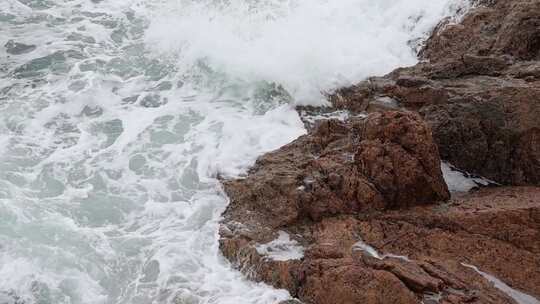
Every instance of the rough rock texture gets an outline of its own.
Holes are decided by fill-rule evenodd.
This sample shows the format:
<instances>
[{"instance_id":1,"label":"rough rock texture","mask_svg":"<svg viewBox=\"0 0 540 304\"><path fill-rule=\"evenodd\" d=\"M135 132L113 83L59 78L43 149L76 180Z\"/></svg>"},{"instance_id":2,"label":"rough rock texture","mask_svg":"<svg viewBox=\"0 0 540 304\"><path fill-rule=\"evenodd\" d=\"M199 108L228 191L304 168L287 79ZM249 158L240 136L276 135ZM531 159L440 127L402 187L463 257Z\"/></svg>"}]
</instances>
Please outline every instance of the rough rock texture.
<instances>
[{"instance_id":1,"label":"rough rock texture","mask_svg":"<svg viewBox=\"0 0 540 304\"><path fill-rule=\"evenodd\" d=\"M535 0L478 0L479 7L465 17L459 24L449 25L443 23L438 28L444 27L444 30L438 32L429 40L423 51L424 56L434 61L442 61L451 56L458 57L462 54L467 54L483 56L509 55L519 60L540 60L540 34L539 30L540 24L540 3Z\"/></svg>"},{"instance_id":2,"label":"rough rock texture","mask_svg":"<svg viewBox=\"0 0 540 304\"><path fill-rule=\"evenodd\" d=\"M225 220L220 232L222 237L222 252L242 269L255 278L269 282L279 287L294 291L304 285L301 298L309 302L310 297L314 297L313 303L330 303L334 295L318 289L325 284L333 284L335 293L343 294L343 303L363 299L354 294L347 295L350 283L360 290L367 284L378 290L385 290L384 286L396 286L387 295L376 292L370 295L362 293L360 297L383 299L395 299L397 303L407 303L416 299L414 293L402 288L402 282L394 276L382 271L344 264L340 262L336 264L331 260L305 264L295 261L268 261L257 252L255 245L271 242L274 238L276 230L290 226L306 228L296 224L324 221L328 217L347 215L367 214L379 210L396 209L425 204L449 199L449 193L442 176L437 148L432 139L431 131L419 115L411 112L388 111L346 121L330 120L320 122L311 133L276 151L265 155L259 159L246 179L224 181L225 189L231 199L231 203L225 214ZM302 282L297 275L303 271L307 282ZM314 254L327 254L324 248L315 250ZM347 227L343 226L343 233L347 233ZM401 290L402 295L393 290Z\"/></svg>"},{"instance_id":3,"label":"rough rock texture","mask_svg":"<svg viewBox=\"0 0 540 304\"><path fill-rule=\"evenodd\" d=\"M441 175L440 156L460 169L509 185L540 185L540 0L477 0L480 6L469 12L459 24L441 23L427 43L421 54L425 60L413 67L398 69L386 76L371 78L354 86L340 89L328 97L336 109L348 110L351 114L347 120L324 120L309 126L308 134L274 152L262 156L244 179L222 181L231 202L224 215L220 229L220 248L226 258L251 279L289 290L292 295L307 304L400 303L448 304L469 303L517 303L510 295L496 287L490 280L495 277L515 289L540 300L540 187L507 187L485 188L451 198Z\"/></svg>"},{"instance_id":4,"label":"rough rock texture","mask_svg":"<svg viewBox=\"0 0 540 304\"><path fill-rule=\"evenodd\" d=\"M304 217L315 221L329 215L354 214L361 212L431 203L435 201L449 199L449 193L442 177L438 152L431 135L431 131L419 115L411 112L390 111L382 113L374 113L365 118L358 118L343 122L336 120L322 121L313 132L274 152L269 153L259 158L246 179L223 182L227 191L233 202L229 210L229 214L237 209L244 213L244 204L255 211L271 217L268 220L271 227L276 228L293 223Z\"/></svg>"},{"instance_id":5,"label":"rough rock texture","mask_svg":"<svg viewBox=\"0 0 540 304\"><path fill-rule=\"evenodd\" d=\"M336 108L344 108L354 112L373 111L395 107L403 107L420 112L433 129L442 158L464 170L484 176L502 184L523 185L540 185L540 1L518 0L502 1L480 1L485 4L473 10L458 24L442 24L428 41L421 55L427 60L413 67L398 69L386 76L372 78L355 86L338 90L331 98Z\"/></svg>"},{"instance_id":6,"label":"rough rock texture","mask_svg":"<svg viewBox=\"0 0 540 304\"><path fill-rule=\"evenodd\" d=\"M535 295L540 294L540 188L486 190L466 199L455 199L449 204L429 205L449 199L449 195L441 175L439 157L428 126L413 112L388 111L375 113L343 122L336 120L322 121L307 135L282 148L261 157L245 179L224 181L224 187L231 200L221 227L221 250L230 261L252 279L286 289L306 303L417 303L440 294L441 303L514 303L507 296L496 289L473 270L460 263L471 264ZM305 249L303 259L275 260L258 251L257 247L275 240L279 231L285 232ZM357 243L362 240L384 253L408 256L404 259L390 255L381 259L366 254ZM287 244L282 244L273 250L281 250Z\"/></svg>"},{"instance_id":7,"label":"rough rock texture","mask_svg":"<svg viewBox=\"0 0 540 304\"><path fill-rule=\"evenodd\" d=\"M272 218L261 213L255 205L241 213L227 211L221 230L221 248L224 255L253 280L266 282L280 288L285 288L305 303L331 304L350 303L418 303L421 299L426 303L516 303L467 265L474 265L484 272L493 275L515 289L523 291L540 299L540 188L516 188L486 188L462 198L454 198L449 203L430 206L419 206L403 210L327 216L319 221L300 219L279 229L287 232L306 248L302 260L275 261L259 253L255 246L267 243L276 237ZM379 259L369 254L358 245L359 240L373 246L379 253ZM237 201L233 201L231 206L239 205Z\"/></svg>"}]
</instances>

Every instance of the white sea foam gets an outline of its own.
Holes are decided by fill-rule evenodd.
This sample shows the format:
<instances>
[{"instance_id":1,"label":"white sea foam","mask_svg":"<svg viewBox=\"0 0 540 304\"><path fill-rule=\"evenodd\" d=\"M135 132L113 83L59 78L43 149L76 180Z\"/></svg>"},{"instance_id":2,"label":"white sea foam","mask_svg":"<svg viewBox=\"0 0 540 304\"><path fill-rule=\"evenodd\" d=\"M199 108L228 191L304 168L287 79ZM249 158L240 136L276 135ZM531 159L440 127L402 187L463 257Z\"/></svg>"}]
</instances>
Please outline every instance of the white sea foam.
<instances>
[{"instance_id":1,"label":"white sea foam","mask_svg":"<svg viewBox=\"0 0 540 304\"><path fill-rule=\"evenodd\" d=\"M256 248L257 252L262 255L269 259L277 261L297 260L303 258L304 254L304 248L295 240L290 238L289 234L283 231L278 231L278 238L268 243L264 244L259 244Z\"/></svg>"},{"instance_id":2,"label":"white sea foam","mask_svg":"<svg viewBox=\"0 0 540 304\"><path fill-rule=\"evenodd\" d=\"M413 64L418 60L411 46L419 38L424 38L439 20L466 5L467 1L424 0L393 1L351 0L334 1L320 0L268 0L255 2L239 0L228 1L229 5L217 5L211 0L201 1L179 1L177 6L165 6L166 12L150 26L146 41L160 51L178 50L183 61L190 62L204 58L211 66L244 79L262 79L283 84L289 92L295 96L298 103L319 104L324 102L319 92L357 81L367 76L387 73L397 66Z\"/></svg>"},{"instance_id":3,"label":"white sea foam","mask_svg":"<svg viewBox=\"0 0 540 304\"><path fill-rule=\"evenodd\" d=\"M512 288L502 281L494 276L484 272L480 270L475 266L467 264L461 264L464 266L473 269L491 283L498 289L502 291L517 302L519 304L540 304L539 300L529 295L517 290Z\"/></svg>"},{"instance_id":4,"label":"white sea foam","mask_svg":"<svg viewBox=\"0 0 540 304\"><path fill-rule=\"evenodd\" d=\"M438 20L464 2L457 0L344 1L270 0L261 1L115 0L40 0L30 1L0 0L0 236L0 300L30 303L221 303L271 303L288 298L287 292L247 281L220 256L217 241L218 220L228 201L215 178L219 175L234 176L244 174L259 154L278 148L306 132L292 105L300 103L322 104L319 92L375 74L384 73L399 65L412 64L416 60L408 42L425 36ZM4 46L9 40L37 46L30 52L13 56Z\"/></svg>"},{"instance_id":5,"label":"white sea foam","mask_svg":"<svg viewBox=\"0 0 540 304\"><path fill-rule=\"evenodd\" d=\"M485 178L477 177L472 177L454 168L449 164L445 162L441 162L441 167L444 179L448 187L450 192L467 192L477 187L482 186L487 186L496 183Z\"/></svg>"},{"instance_id":6,"label":"white sea foam","mask_svg":"<svg viewBox=\"0 0 540 304\"><path fill-rule=\"evenodd\" d=\"M353 250L358 250L363 251L369 255L377 259L382 260L386 258L391 258L400 259L406 261L411 261L408 257L400 255L393 254L391 253L381 254L374 248L363 241L359 240L361 241L356 242L352 247Z\"/></svg>"}]
</instances>

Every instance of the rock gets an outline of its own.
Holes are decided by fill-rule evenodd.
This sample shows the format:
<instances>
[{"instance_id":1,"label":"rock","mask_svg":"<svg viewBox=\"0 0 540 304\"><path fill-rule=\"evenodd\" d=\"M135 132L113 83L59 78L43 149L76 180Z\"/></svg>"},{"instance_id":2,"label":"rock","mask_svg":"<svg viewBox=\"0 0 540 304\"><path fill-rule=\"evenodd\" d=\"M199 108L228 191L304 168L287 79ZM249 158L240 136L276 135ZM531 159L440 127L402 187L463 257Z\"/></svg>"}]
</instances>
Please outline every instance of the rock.
<instances>
[{"instance_id":1,"label":"rock","mask_svg":"<svg viewBox=\"0 0 540 304\"><path fill-rule=\"evenodd\" d=\"M389 209L400 209L449 199L449 193L443 180L437 148L432 139L430 129L416 113L390 111L344 121L328 120L320 122L309 134L278 150L267 154L260 158L245 179L224 181L224 187L232 202L224 215L225 220L220 230L222 252L252 279L266 282L280 288L286 288L307 303L331 303L331 298L345 303L363 301L370 303L381 303L390 298L399 303L416 303L417 297L404 285L403 281L421 286L430 286L429 280L420 278L415 281L400 270L403 266L394 266L392 270L402 276L403 280L391 271L360 266L349 267L342 263L353 263L350 250L357 239L353 233L349 233L349 229L357 225L357 221L329 222L326 218L362 215ZM305 221L315 223L307 240L303 231L289 230L289 235L302 245L311 244L306 248L307 264L299 260L281 261L269 259L255 249L277 238L276 230L286 227L292 227ZM331 294L320 286L333 285ZM385 291L384 286L394 286L395 290ZM310 242L313 237L322 241ZM336 240L341 240L339 244L332 244Z\"/></svg>"},{"instance_id":2,"label":"rock","mask_svg":"<svg viewBox=\"0 0 540 304\"><path fill-rule=\"evenodd\" d=\"M492 1L478 1L480 6L467 14L459 24L440 26L428 41L422 52L422 56L433 61L442 61L452 56L460 56L464 54L469 54L482 56L489 55L509 55L519 60L540 60L540 2L533 0L515 0L511 1L496 0Z\"/></svg>"},{"instance_id":3,"label":"rock","mask_svg":"<svg viewBox=\"0 0 540 304\"><path fill-rule=\"evenodd\" d=\"M431 130L423 122L419 116L397 112L380 113L368 116L363 129L363 139L354 159L359 163L361 172L374 184L391 206L407 206L411 203L431 203L449 198L447 187L441 177L440 162L437 147L432 142Z\"/></svg>"},{"instance_id":4,"label":"rock","mask_svg":"<svg viewBox=\"0 0 540 304\"><path fill-rule=\"evenodd\" d=\"M343 263L341 261L321 260L307 266L306 280L299 294L300 298L306 303L364 303L368 304L373 303L385 303L408 304L419 303L414 293L408 290L400 280L389 272L371 269L358 265Z\"/></svg>"},{"instance_id":5,"label":"rock","mask_svg":"<svg viewBox=\"0 0 540 304\"><path fill-rule=\"evenodd\" d=\"M340 107L355 110L360 103L368 112L380 111L380 107L371 105L377 105L379 96L386 96L398 101L402 107L418 111L432 128L433 135L443 159L466 171L487 177L502 184L523 185L540 185L540 157L537 151L540 146L537 141L540 124L540 81L531 82L523 79L514 78L507 74L503 77L477 75L450 79L430 79L427 83L414 87L408 82L405 87L397 85L400 80L420 72L418 67L407 70L399 70L387 77L398 80L384 82L384 86L372 86L369 96L362 85L338 93L342 100ZM353 104L347 107L347 102Z\"/></svg>"},{"instance_id":6,"label":"rock","mask_svg":"<svg viewBox=\"0 0 540 304\"><path fill-rule=\"evenodd\" d=\"M285 261L273 261L259 255L253 247L274 237L260 219L259 225L245 225L250 232L249 238L238 232L223 234L220 243L224 255L252 279L266 282L274 286L287 289L304 303L332 304L349 303L417 303L427 295L436 294L440 297L439 303L514 303L508 294L498 289L481 275L465 265L473 265L511 286L540 299L540 188L524 188L487 188L466 196L453 198L449 204L423 205L403 210L388 210L381 213L351 214L326 217L317 222L301 219L279 228L295 236L306 249L302 259ZM227 211L222 226L227 227L236 220L244 220ZM375 249L368 251L365 246L358 246L358 241L372 245ZM254 214L249 210L244 210L244 214ZM233 202L232 207L239 207Z\"/></svg>"},{"instance_id":7,"label":"rock","mask_svg":"<svg viewBox=\"0 0 540 304\"><path fill-rule=\"evenodd\" d=\"M398 278L411 290L418 293L437 292L441 290L443 283L439 278L431 276L418 265L407 260L391 258L386 258L383 263L382 269L392 273Z\"/></svg>"},{"instance_id":8,"label":"rock","mask_svg":"<svg viewBox=\"0 0 540 304\"><path fill-rule=\"evenodd\" d=\"M540 159L538 138L540 133L540 6L539 1L516 0L512 1L478 1L482 6L476 8L466 15L460 24L439 26L427 43L421 54L425 60L414 67L397 69L384 77L375 77L354 86L337 90L330 98L336 109L349 109L352 113L382 111L379 100L383 97L397 101L401 107L419 112L431 127L442 158L463 170L483 176L502 184L515 185L540 185Z\"/></svg>"},{"instance_id":9,"label":"rock","mask_svg":"<svg viewBox=\"0 0 540 304\"><path fill-rule=\"evenodd\" d=\"M424 260L433 265L433 261L440 265L446 265L451 261L460 261L467 264L472 264L497 277L511 286L526 290L535 297L540 297L540 257L539 253L540 235L540 188L497 188L483 190L465 197L454 199L451 205L443 209L434 207L430 210L410 210L396 214L386 214L377 220L365 221L362 226L364 240L384 252L391 252L407 256L414 260ZM460 277L461 270L450 270L455 276ZM423 266L428 273L440 277L432 270Z\"/></svg>"},{"instance_id":10,"label":"rock","mask_svg":"<svg viewBox=\"0 0 540 304\"><path fill-rule=\"evenodd\" d=\"M295 221L300 217L307 215L310 220L318 220L329 215L349 214L391 208L399 208L449 199L449 193L442 177L437 147L433 142L430 130L418 115L410 112L392 112L376 113L365 118L343 122L332 120L323 121L309 134L278 150L259 158L247 179L224 182L226 191L233 200L232 209L237 203L254 205L253 212L264 212L272 215L271 219L265 220L273 227L278 227Z\"/></svg>"},{"instance_id":11,"label":"rock","mask_svg":"<svg viewBox=\"0 0 540 304\"><path fill-rule=\"evenodd\" d=\"M231 199L220 226L220 249L228 260L251 279L285 289L305 304L468 303L516 303L515 292L527 293L532 299L540 299L540 187L501 187L485 188L451 198L441 175L440 156L462 170L484 176L501 184L520 185L540 185L540 62L539 31L540 2L536 0L476 0L478 6L465 16L461 24L442 23L432 35L421 54L425 60L413 67L400 68L383 77L373 77L353 86L339 89L328 97L335 109L350 112L344 120L331 119L314 123L307 120L308 134L277 150L260 157L245 179L223 181L224 189ZM278 250L292 253L289 259L276 259L260 248L281 240ZM509 285L505 290L494 284L494 279ZM303 112L316 111L304 107Z\"/></svg>"},{"instance_id":12,"label":"rock","mask_svg":"<svg viewBox=\"0 0 540 304\"><path fill-rule=\"evenodd\" d=\"M540 159L538 137L540 130L540 103L535 101L540 99L540 87L523 87L518 84L514 86L506 85L488 87L488 80L477 84L482 87L479 95L471 92L463 92L466 99L442 105L426 105L420 111L432 128L441 153L441 157L458 167L504 184L523 185L531 184L540 185ZM468 89L475 90L473 81L469 81Z\"/></svg>"}]
</instances>

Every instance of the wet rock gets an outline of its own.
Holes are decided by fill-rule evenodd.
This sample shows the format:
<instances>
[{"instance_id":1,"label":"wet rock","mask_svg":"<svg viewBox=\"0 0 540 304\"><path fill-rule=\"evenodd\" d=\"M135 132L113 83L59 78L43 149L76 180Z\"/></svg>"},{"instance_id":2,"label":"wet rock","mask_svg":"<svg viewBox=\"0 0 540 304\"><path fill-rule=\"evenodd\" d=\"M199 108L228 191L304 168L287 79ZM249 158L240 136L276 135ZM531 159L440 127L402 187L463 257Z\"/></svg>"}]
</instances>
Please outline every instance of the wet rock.
<instances>
[{"instance_id":1,"label":"wet rock","mask_svg":"<svg viewBox=\"0 0 540 304\"><path fill-rule=\"evenodd\" d=\"M540 127L540 48L538 44L540 40L540 5L539 1L515 0L511 1L477 1L482 5L468 13L461 23L453 25L443 24L432 35L421 54L426 60L413 67L397 69L384 77L375 77L351 87L340 89L329 98L337 109L349 109L353 112L371 111L381 111L379 100L382 96L396 100L401 107L419 112L433 129L433 135L443 159L466 171L483 176L500 183L514 185L540 185L540 160L538 138Z\"/></svg>"},{"instance_id":2,"label":"wet rock","mask_svg":"<svg viewBox=\"0 0 540 304\"><path fill-rule=\"evenodd\" d=\"M351 214L360 212L404 207L449 199L449 193L442 177L438 152L431 136L431 131L418 115L408 112L388 112L373 114L364 119L360 118L343 122L336 120L329 120L321 122L312 133L299 139L277 151L267 154L259 159L247 178L243 180L225 181L225 188L230 196L241 203L248 203L256 207L253 212L263 211L272 214L271 225L277 227L295 221L300 217L305 216L312 220L318 220L328 215Z\"/></svg>"},{"instance_id":3,"label":"wet rock","mask_svg":"<svg viewBox=\"0 0 540 304\"><path fill-rule=\"evenodd\" d=\"M409 113L395 112L385 112L370 115L365 122L363 130L363 139L355 156L355 160L360 163L361 172L373 183L391 206L407 206L414 204L432 203L438 200L443 200L450 197L445 183L441 178L440 162L437 147L432 142L431 130L425 125L420 117Z\"/></svg>"},{"instance_id":4,"label":"wet rock","mask_svg":"<svg viewBox=\"0 0 540 304\"><path fill-rule=\"evenodd\" d=\"M450 195L442 178L437 148L433 141L429 127L415 113L390 111L342 121L328 120L320 122L311 133L276 151L261 157L246 179L224 181L225 189L231 199L231 203L224 215L225 220L220 231L222 252L253 279L267 282L281 288L285 288L298 295L307 303L350 303L365 301L369 303L381 303L386 299L394 299L399 303L415 303L416 297L394 273L383 270L367 268L359 265L350 267L343 263L353 264L350 251L357 238L349 229L357 225L356 221L328 222L328 217L364 215L387 209L401 209L448 199ZM309 245L304 252L309 263L301 263L297 256L293 260L283 261L265 257L257 248L278 238L276 231L283 227L289 227L305 222L315 223L309 238L303 231L289 230L290 234L299 246ZM382 292L367 289L363 286L375 280L371 288L384 290L383 286L394 286L396 291ZM333 286L331 294L325 289L319 290L323 286ZM430 285L420 280L409 279L421 285ZM320 241L311 243L313 236ZM396 272L406 276L395 266ZM341 240L340 244L332 244L336 240ZM339 302L329 302L332 298Z\"/></svg>"},{"instance_id":5,"label":"wet rock","mask_svg":"<svg viewBox=\"0 0 540 304\"><path fill-rule=\"evenodd\" d=\"M458 265L450 265L451 261L459 261L474 265L495 276L515 288L524 290L538 298L540 291L539 251L540 237L540 188L493 188L480 191L461 198L456 198L445 209L434 207L426 209L413 209L399 213L388 213L376 220L371 219L362 223L362 235L365 241L381 251L404 255L413 260L423 260L422 268L431 275L441 279L454 288L462 289L464 270ZM437 272L437 271L443 268L453 276Z\"/></svg>"},{"instance_id":6,"label":"wet rock","mask_svg":"<svg viewBox=\"0 0 540 304\"><path fill-rule=\"evenodd\" d=\"M373 268L379 268L387 271L393 274L398 278L411 290L418 293L427 292L439 292L443 283L439 278L431 276L418 265L407 260L396 258L385 258L380 266L375 264Z\"/></svg>"},{"instance_id":7,"label":"wet rock","mask_svg":"<svg viewBox=\"0 0 540 304\"><path fill-rule=\"evenodd\" d=\"M305 304L386 303L516 303L515 292L526 293L532 299L540 299L540 187L502 187L484 188L450 199L446 185L441 177L440 156L462 170L487 177L501 184L524 185L540 185L540 61L539 32L540 2L527 0L475 0L480 5L467 14L460 24L441 24L433 34L421 54L425 60L413 67L398 69L384 77L373 77L353 86L340 89L328 96L335 109L348 112L346 118L307 123L309 133L286 146L260 157L245 179L222 181L231 201L220 226L220 248L225 257L251 279L286 289ZM304 253L287 260L274 260L256 247L274 242L285 232ZM492 283L494 278L508 285L504 288Z\"/></svg>"},{"instance_id":8,"label":"wet rock","mask_svg":"<svg viewBox=\"0 0 540 304\"><path fill-rule=\"evenodd\" d=\"M442 105L427 105L420 111L427 121L433 128L435 137L439 147L442 158L465 170L482 175L500 183L521 185L530 184L540 184L540 176L537 170L540 169L540 157L537 151L539 146L537 136L540 129L540 104L535 101L540 99L540 87L520 87L519 84L488 87L486 81L482 84L482 88L479 95L473 93L465 99ZM471 81L469 87L476 85Z\"/></svg>"},{"instance_id":9,"label":"wet rock","mask_svg":"<svg viewBox=\"0 0 540 304\"><path fill-rule=\"evenodd\" d=\"M540 246L540 188L499 188L483 189L475 193L452 199L449 204L416 206L409 209L325 217L316 222L300 218L296 221L279 228L289 232L306 248L304 256L300 259L285 261L272 261L260 256L253 245L277 237L272 234L273 228L266 225L262 215L245 208L242 213L227 211L222 226L228 233L221 233L221 248L224 255L253 280L266 282L280 288L285 288L304 303L418 303L428 295L436 296L438 303L515 303L509 294L497 288L484 277L465 265L474 265L512 287L540 299ZM232 209L248 207L233 200ZM374 246L369 250L364 246L358 246L358 242Z\"/></svg>"},{"instance_id":10,"label":"wet rock","mask_svg":"<svg viewBox=\"0 0 540 304\"><path fill-rule=\"evenodd\" d=\"M319 260L306 267L308 268L307 277L299 296L306 303L364 303L368 304L373 303L392 303L407 304L418 303L418 300L413 292L407 289L403 283L391 273L385 271L375 270L357 265L345 263L341 261L323 260Z\"/></svg>"},{"instance_id":11,"label":"wet rock","mask_svg":"<svg viewBox=\"0 0 540 304\"><path fill-rule=\"evenodd\" d=\"M481 55L479 56L508 54L519 60L540 60L540 2L532 0L521 0L505 1L497 0L495 1L480 1L480 6L467 14L459 24L441 26L428 41L422 53L424 57L434 61L442 61L451 56L460 56L464 54Z\"/></svg>"}]
</instances>

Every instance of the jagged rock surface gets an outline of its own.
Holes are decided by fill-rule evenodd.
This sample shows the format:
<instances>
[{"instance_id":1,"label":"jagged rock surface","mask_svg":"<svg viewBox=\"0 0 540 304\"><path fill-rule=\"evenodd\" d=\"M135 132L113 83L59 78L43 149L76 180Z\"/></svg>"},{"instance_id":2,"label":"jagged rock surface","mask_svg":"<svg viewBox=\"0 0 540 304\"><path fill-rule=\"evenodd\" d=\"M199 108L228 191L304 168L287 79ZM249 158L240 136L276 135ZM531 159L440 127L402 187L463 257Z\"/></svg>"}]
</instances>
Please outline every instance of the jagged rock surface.
<instances>
[{"instance_id":1,"label":"jagged rock surface","mask_svg":"<svg viewBox=\"0 0 540 304\"><path fill-rule=\"evenodd\" d=\"M256 207L243 210L242 214L227 211L221 230L221 248L224 255L253 280L266 282L276 287L286 289L305 303L329 304L350 303L417 303L422 300L426 303L516 303L508 296L467 265L473 265L505 282L510 286L540 299L540 188L517 188L487 188L462 198L454 198L448 204L428 206L424 205L402 210L331 216L315 221L300 219L278 229L286 232L305 248L303 259L281 261L273 260L257 251L257 246L276 238L276 228L267 225L271 219L258 212ZM359 241L369 244L378 251L378 259L357 245Z\"/></svg>"},{"instance_id":2,"label":"jagged rock surface","mask_svg":"<svg viewBox=\"0 0 540 304\"><path fill-rule=\"evenodd\" d=\"M448 205L429 205L448 199L449 195L441 175L438 154L428 126L415 113L390 111L373 113L364 118L354 118L344 122L333 120L323 121L307 135L282 148L261 157L245 179L224 181L224 187L231 200L221 227L221 250L228 259L252 279L286 289L306 303L415 303L431 294L439 294L446 303L513 303L510 298L462 263L474 265L530 292L538 294L540 255L540 188L524 188L518 191L499 189L484 192L474 199L454 200ZM277 231L285 232L305 249L303 259L273 260L256 248L277 239ZM382 259L371 256L356 245L362 240L385 253L407 256L407 260L390 255ZM515 268L517 262L524 268Z\"/></svg>"},{"instance_id":3,"label":"jagged rock surface","mask_svg":"<svg viewBox=\"0 0 540 304\"><path fill-rule=\"evenodd\" d=\"M450 25L443 23L427 43L422 55L426 61L409 68L401 68L383 77L375 77L351 87L340 89L331 98L335 106L356 112L381 110L390 107L402 107L420 112L432 128L442 157L463 170L484 176L502 184L515 185L540 185L540 1L517 0L513 1L482 1L489 5L476 8L466 16L460 24Z\"/></svg>"},{"instance_id":4,"label":"jagged rock surface","mask_svg":"<svg viewBox=\"0 0 540 304\"><path fill-rule=\"evenodd\" d=\"M398 69L384 77L374 77L351 87L341 89L328 97L335 108L351 111L352 117L344 121L330 120L317 123L307 135L280 149L262 156L245 179L223 181L225 190L231 199L220 228L220 248L226 258L251 279L286 289L306 304L391 303L517 303L508 294L495 287L484 274L490 274L515 289L540 299L540 187L510 187L486 188L448 200L449 194L441 175L439 155L459 168L507 185L540 185L540 0L478 0L480 6L469 12L459 24L441 23L420 54L425 60L413 67ZM271 252L279 253L291 246L296 249L292 258L274 258ZM298 247L303 248L303 256L298 258Z\"/></svg>"},{"instance_id":5,"label":"jagged rock surface","mask_svg":"<svg viewBox=\"0 0 540 304\"><path fill-rule=\"evenodd\" d=\"M247 204L255 211L270 216L271 226L275 228L293 223L304 217L316 221L329 215L355 214L360 212L396 208L428 203L449 198L449 193L442 176L437 148L433 141L429 127L423 122L419 115L409 112L392 112L374 113L365 118L358 118L343 122L336 120L323 121L313 132L274 152L269 153L259 158L246 179L227 181L223 182L232 202L229 213L243 204Z\"/></svg>"}]
</instances>

